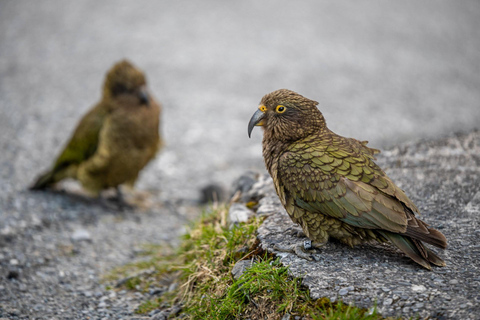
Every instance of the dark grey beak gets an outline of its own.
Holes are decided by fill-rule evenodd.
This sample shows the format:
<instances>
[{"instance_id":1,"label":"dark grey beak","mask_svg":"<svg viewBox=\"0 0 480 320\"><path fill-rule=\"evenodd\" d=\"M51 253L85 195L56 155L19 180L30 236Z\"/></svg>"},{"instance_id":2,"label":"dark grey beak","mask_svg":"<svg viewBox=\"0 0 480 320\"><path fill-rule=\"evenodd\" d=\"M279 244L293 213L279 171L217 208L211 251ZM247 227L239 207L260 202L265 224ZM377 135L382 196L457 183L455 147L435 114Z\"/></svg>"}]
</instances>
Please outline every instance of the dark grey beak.
<instances>
[{"instance_id":1,"label":"dark grey beak","mask_svg":"<svg viewBox=\"0 0 480 320\"><path fill-rule=\"evenodd\" d=\"M143 87L139 90L138 95L139 98L141 103L146 105L149 106L150 104L150 97L148 92L146 88L144 87Z\"/></svg>"},{"instance_id":2,"label":"dark grey beak","mask_svg":"<svg viewBox=\"0 0 480 320\"><path fill-rule=\"evenodd\" d=\"M251 137L251 133L254 127L257 126L261 126L264 124L263 122L265 115L261 110L257 110L252 117L249 122L248 127L248 134L249 138Z\"/></svg>"}]
</instances>

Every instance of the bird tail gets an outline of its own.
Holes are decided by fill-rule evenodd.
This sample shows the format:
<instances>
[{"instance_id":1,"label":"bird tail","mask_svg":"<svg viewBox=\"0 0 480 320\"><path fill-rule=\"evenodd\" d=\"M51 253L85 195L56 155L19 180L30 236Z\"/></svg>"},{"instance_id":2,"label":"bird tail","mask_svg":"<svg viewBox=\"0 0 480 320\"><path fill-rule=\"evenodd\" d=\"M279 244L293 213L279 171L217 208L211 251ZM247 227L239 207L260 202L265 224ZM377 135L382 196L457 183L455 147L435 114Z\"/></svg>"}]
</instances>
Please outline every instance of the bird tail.
<instances>
[{"instance_id":1,"label":"bird tail","mask_svg":"<svg viewBox=\"0 0 480 320\"><path fill-rule=\"evenodd\" d=\"M445 236L439 231L435 229L431 228L424 222L418 219L414 218L409 220L409 224L408 224L406 233L404 233L414 239L425 242L440 248L445 249L447 246L447 241Z\"/></svg>"},{"instance_id":2,"label":"bird tail","mask_svg":"<svg viewBox=\"0 0 480 320\"><path fill-rule=\"evenodd\" d=\"M55 174L53 170L51 170L39 176L35 182L28 188L31 190L42 190L50 186L56 182L55 178Z\"/></svg>"},{"instance_id":3,"label":"bird tail","mask_svg":"<svg viewBox=\"0 0 480 320\"><path fill-rule=\"evenodd\" d=\"M445 262L432 251L424 246L422 242L418 240L408 237L386 231L377 231L392 243L413 260L425 268L431 271L431 264L439 266L446 266Z\"/></svg>"},{"instance_id":4,"label":"bird tail","mask_svg":"<svg viewBox=\"0 0 480 320\"><path fill-rule=\"evenodd\" d=\"M57 165L52 169L39 176L35 182L28 188L31 190L42 190L49 187L58 182L66 178L77 178L77 172L78 166L75 164L69 164L67 165Z\"/></svg>"}]
</instances>

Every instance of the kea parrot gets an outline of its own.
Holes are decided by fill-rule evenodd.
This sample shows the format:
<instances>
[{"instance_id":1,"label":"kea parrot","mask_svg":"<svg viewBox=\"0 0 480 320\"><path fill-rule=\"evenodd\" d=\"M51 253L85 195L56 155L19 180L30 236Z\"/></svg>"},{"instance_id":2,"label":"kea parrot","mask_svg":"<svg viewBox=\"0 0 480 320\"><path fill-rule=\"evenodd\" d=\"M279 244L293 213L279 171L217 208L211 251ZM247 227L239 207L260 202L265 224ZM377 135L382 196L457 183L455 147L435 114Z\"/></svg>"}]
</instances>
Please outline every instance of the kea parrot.
<instances>
[{"instance_id":1,"label":"kea parrot","mask_svg":"<svg viewBox=\"0 0 480 320\"><path fill-rule=\"evenodd\" d=\"M100 101L81 119L67 144L53 164L50 170L40 176L29 188L36 190L47 188L66 178L72 178L78 180L84 189L93 195L98 196L102 190L113 187L117 189L119 198L121 194L118 185L125 184L133 187L139 173L154 157L162 145L159 130L161 107L147 91L145 74L125 59L114 65L107 73L103 87L103 94Z\"/></svg>"},{"instance_id":2,"label":"kea parrot","mask_svg":"<svg viewBox=\"0 0 480 320\"><path fill-rule=\"evenodd\" d=\"M322 114L317 107L318 103L290 90L280 89L264 96L257 111L253 115L248 125L248 136L256 126L262 126L264 130L262 146L265 165L273 180L277 195L293 222L300 225L305 235L311 240L314 247L323 246L330 237L350 246L371 242L390 242L417 263L431 271L431 265L445 266L445 262L423 243L427 243L440 248L446 248L447 242L444 235L415 216L419 211L403 190L396 186L380 167L374 161L379 150L367 147L367 142L340 136L329 130ZM306 259L310 258L301 245L294 245L287 249Z\"/></svg>"}]
</instances>

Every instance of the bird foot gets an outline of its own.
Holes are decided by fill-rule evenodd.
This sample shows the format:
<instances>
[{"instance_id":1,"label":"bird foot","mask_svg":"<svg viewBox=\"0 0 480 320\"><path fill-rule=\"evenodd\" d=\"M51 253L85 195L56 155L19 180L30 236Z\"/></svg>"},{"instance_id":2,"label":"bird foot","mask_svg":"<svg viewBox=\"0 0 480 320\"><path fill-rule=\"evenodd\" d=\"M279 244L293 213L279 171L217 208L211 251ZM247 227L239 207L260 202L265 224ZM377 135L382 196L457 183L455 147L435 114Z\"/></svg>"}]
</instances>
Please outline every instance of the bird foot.
<instances>
[{"instance_id":1,"label":"bird foot","mask_svg":"<svg viewBox=\"0 0 480 320\"><path fill-rule=\"evenodd\" d=\"M118 186L116 189L115 195L110 197L105 197L101 195L100 196L100 200L103 205L108 208L113 210L126 211L134 210L137 206L133 205L127 201L122 191Z\"/></svg>"},{"instance_id":2,"label":"bird foot","mask_svg":"<svg viewBox=\"0 0 480 320\"><path fill-rule=\"evenodd\" d=\"M320 243L322 242L312 242L309 238L303 242L285 246L275 244L273 248L278 251L292 253L296 255L300 258L310 261L314 260L312 253L316 253L315 249L319 248L327 242ZM311 253L307 252L311 250Z\"/></svg>"},{"instance_id":3,"label":"bird foot","mask_svg":"<svg viewBox=\"0 0 480 320\"><path fill-rule=\"evenodd\" d=\"M99 199L100 205L109 210L116 211L124 212L125 211L130 211L136 208L132 205L127 202L120 200L119 199L115 197L111 198L106 198L100 197Z\"/></svg>"},{"instance_id":4,"label":"bird foot","mask_svg":"<svg viewBox=\"0 0 480 320\"><path fill-rule=\"evenodd\" d=\"M305 259L312 262L313 258L312 256L309 252L305 251L311 248L312 248L310 239L309 240L304 241L304 242L286 246L275 244L274 249L278 251L292 253L296 255L301 258Z\"/></svg>"}]
</instances>

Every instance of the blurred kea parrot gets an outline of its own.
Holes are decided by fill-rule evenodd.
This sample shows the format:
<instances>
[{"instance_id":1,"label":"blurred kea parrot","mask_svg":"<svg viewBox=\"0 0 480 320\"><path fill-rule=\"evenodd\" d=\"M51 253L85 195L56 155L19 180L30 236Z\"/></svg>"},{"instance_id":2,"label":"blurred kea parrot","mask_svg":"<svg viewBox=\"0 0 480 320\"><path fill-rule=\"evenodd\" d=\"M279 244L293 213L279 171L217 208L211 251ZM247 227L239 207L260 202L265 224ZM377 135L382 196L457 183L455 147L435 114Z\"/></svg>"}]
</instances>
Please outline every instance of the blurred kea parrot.
<instances>
[{"instance_id":1,"label":"blurred kea parrot","mask_svg":"<svg viewBox=\"0 0 480 320\"><path fill-rule=\"evenodd\" d=\"M30 188L35 190L47 188L66 178L72 178L78 180L87 191L94 195L98 196L102 190L113 187L117 188L119 198L121 194L118 185L127 184L133 187L140 171L154 158L162 143L159 133L159 128L161 107L151 96L147 91L145 75L128 61L124 60L115 64L107 73L103 88L103 95L100 101L81 119L69 141L54 163L51 169L39 177Z\"/></svg>"},{"instance_id":2,"label":"blurred kea parrot","mask_svg":"<svg viewBox=\"0 0 480 320\"><path fill-rule=\"evenodd\" d=\"M262 126L264 130L263 143L263 155L266 167L272 177L276 191L282 203L293 222L299 224L306 235L316 247L323 245L332 237L347 245L352 246L368 242L390 242L423 267L430 270L432 265L445 266L445 262L426 246L424 242L440 248L446 248L447 242L445 236L414 216L418 209L399 187L394 184L381 168L376 165L374 156L378 150L367 147L367 142L340 136L328 129L324 117L317 107L318 102L308 99L293 91L282 89L268 94L262 98L259 108L254 114L248 125L249 137L255 126ZM301 245L292 245L289 250L304 258L310 258Z\"/></svg>"}]
</instances>

